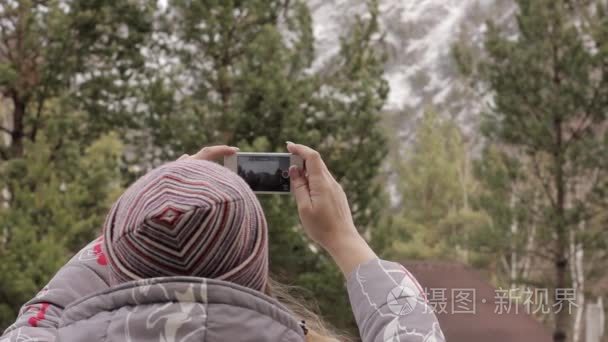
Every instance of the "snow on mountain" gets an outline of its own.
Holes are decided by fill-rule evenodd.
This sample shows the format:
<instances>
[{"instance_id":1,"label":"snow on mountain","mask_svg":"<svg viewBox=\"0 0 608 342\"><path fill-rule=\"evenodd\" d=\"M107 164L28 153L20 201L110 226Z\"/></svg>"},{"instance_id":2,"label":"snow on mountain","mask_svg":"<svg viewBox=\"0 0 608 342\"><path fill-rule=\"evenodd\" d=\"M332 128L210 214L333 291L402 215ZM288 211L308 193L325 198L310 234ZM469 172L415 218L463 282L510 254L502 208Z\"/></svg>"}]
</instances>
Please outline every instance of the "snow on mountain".
<instances>
[{"instance_id":1,"label":"snow on mountain","mask_svg":"<svg viewBox=\"0 0 608 342\"><path fill-rule=\"evenodd\" d=\"M412 125L412 121L428 108L433 108L445 115L457 119L465 129L473 127L475 114L479 111L480 101L472 99L463 84L451 55L452 45L461 39L470 42L474 45L480 46L485 30L485 23L489 18L502 23L512 17L515 11L514 3L510 0L379 0L379 18L381 29L384 34L384 46L390 56L385 66L385 77L391 89L386 106L386 111L397 116L401 129L407 131ZM314 22L317 58L314 68L317 68L339 51L339 37L346 33L355 16L366 13L366 0L307 0Z\"/></svg>"}]
</instances>

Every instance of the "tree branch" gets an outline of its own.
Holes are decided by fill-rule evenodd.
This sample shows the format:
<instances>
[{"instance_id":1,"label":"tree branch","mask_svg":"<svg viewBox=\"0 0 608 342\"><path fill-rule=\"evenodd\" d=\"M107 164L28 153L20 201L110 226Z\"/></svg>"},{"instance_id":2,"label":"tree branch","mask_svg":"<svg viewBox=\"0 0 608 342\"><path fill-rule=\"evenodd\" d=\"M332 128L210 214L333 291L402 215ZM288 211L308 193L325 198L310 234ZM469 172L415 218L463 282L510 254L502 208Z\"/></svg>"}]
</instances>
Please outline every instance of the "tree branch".
<instances>
[{"instance_id":1,"label":"tree branch","mask_svg":"<svg viewBox=\"0 0 608 342\"><path fill-rule=\"evenodd\" d=\"M601 84L594 88L593 92L593 96L589 104L586 106L584 114L582 119L575 129L569 129L570 137L565 141L564 145L566 149L574 141L578 140L592 127L593 119L593 115L591 114L598 98L599 97L600 89L603 85Z\"/></svg>"},{"instance_id":2,"label":"tree branch","mask_svg":"<svg viewBox=\"0 0 608 342\"><path fill-rule=\"evenodd\" d=\"M34 123L33 121L32 131L31 129L30 139L34 142L35 142L39 125L41 120L40 120L45 97L46 93L46 85L45 85L38 99L37 108Z\"/></svg>"},{"instance_id":3,"label":"tree branch","mask_svg":"<svg viewBox=\"0 0 608 342\"><path fill-rule=\"evenodd\" d=\"M552 206L556 209L557 205L556 201L551 193L551 190L549 184L544 180L535 154L532 157L532 163L534 167L534 172L536 176L539 181L543 186L544 191Z\"/></svg>"},{"instance_id":4,"label":"tree branch","mask_svg":"<svg viewBox=\"0 0 608 342\"><path fill-rule=\"evenodd\" d=\"M0 131L2 131L12 135L13 133L13 131L8 129L9 128L6 128L2 126L0 126Z\"/></svg>"}]
</instances>

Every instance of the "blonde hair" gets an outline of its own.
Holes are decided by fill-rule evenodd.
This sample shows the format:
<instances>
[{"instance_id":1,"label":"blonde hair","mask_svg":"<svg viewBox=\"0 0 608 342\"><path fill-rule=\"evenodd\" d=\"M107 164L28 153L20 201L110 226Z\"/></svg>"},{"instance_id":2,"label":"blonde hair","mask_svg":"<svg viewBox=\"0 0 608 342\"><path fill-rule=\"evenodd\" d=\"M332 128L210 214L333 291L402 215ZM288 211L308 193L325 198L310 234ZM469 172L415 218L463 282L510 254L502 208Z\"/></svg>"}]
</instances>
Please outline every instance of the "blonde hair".
<instances>
[{"instance_id":1,"label":"blonde hair","mask_svg":"<svg viewBox=\"0 0 608 342\"><path fill-rule=\"evenodd\" d=\"M269 277L267 282L266 293L276 299L282 304L292 311L298 321L304 320L308 331L306 338L306 342L352 342L351 337L344 332L340 332L330 325L325 323L320 316L304 304L304 300L297 292L301 289L296 286L288 285L279 282Z\"/></svg>"}]
</instances>

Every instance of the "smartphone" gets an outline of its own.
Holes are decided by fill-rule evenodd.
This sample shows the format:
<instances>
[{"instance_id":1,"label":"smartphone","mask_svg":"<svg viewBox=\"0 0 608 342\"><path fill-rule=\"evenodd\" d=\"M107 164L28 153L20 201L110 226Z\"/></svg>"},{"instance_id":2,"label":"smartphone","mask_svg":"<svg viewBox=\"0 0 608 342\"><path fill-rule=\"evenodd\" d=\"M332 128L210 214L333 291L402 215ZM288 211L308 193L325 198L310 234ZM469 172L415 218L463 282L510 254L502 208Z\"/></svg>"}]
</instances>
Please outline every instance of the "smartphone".
<instances>
[{"instance_id":1,"label":"smartphone","mask_svg":"<svg viewBox=\"0 0 608 342\"><path fill-rule=\"evenodd\" d=\"M287 194L291 193L291 188L289 174L289 170L290 166L295 165L302 169L304 161L298 156L288 153L256 153L240 152L224 158L224 166L241 176L248 184L255 193L262 194Z\"/></svg>"}]
</instances>

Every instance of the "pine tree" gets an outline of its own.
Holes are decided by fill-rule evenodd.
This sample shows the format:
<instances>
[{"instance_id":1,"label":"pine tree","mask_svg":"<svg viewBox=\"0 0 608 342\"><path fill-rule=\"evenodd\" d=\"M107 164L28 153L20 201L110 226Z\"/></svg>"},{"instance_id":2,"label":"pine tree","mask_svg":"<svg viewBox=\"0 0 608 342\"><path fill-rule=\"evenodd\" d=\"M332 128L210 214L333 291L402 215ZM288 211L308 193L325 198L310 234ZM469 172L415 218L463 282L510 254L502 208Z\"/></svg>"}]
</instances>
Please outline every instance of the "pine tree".
<instances>
[{"instance_id":1,"label":"pine tree","mask_svg":"<svg viewBox=\"0 0 608 342\"><path fill-rule=\"evenodd\" d=\"M402 152L403 158L398 164L399 176L398 182L401 199L399 218L389 227L389 231L374 235L376 240L388 236L391 240L384 247L383 255L397 259L412 258L420 259L431 258L452 258L473 262L473 255L469 254L471 240L468 233L487 222L486 215L473 209L469 198L475 191L475 182L473 178L469 158L466 152L466 147L459 129L452 121L440 119L434 111L427 111L417 127L412 147Z\"/></svg>"},{"instance_id":2,"label":"pine tree","mask_svg":"<svg viewBox=\"0 0 608 342\"><path fill-rule=\"evenodd\" d=\"M71 110L80 110L87 116L87 120L78 122L83 136L90 142L114 125L125 126L132 119L130 115L136 94L132 83L139 83L144 65L144 57L141 50L147 43L151 33L153 7L145 2L128 1L124 0L94 1L81 0L71 1L58 0L52 1L26 0L19 1L1 0L0 5L0 93L8 113L0 126L0 132L11 137L7 146L0 145L0 161L22 156L25 141L35 141L45 124L48 101L60 96L71 105Z\"/></svg>"},{"instance_id":3,"label":"pine tree","mask_svg":"<svg viewBox=\"0 0 608 342\"><path fill-rule=\"evenodd\" d=\"M40 290L71 255L98 235L108 209L121 190L119 162L122 151L122 144L115 134L104 135L87 147L80 159L82 148L77 141L65 141L60 151L53 149L60 136L65 133L62 126L51 120L50 127L44 133L40 133L36 142L25 142L22 156L0 164L0 186L9 197L2 200L0 210L0 331L13 322L20 306Z\"/></svg>"},{"instance_id":4,"label":"pine tree","mask_svg":"<svg viewBox=\"0 0 608 342\"><path fill-rule=\"evenodd\" d=\"M605 230L592 225L601 207L606 205L607 162L606 109L608 98L608 82L606 64L608 37L608 23L605 6L598 1L582 2L559 0L518 0L519 12L517 16L518 36L513 38L491 23L485 41L485 59L467 69L473 71L480 88L486 88L494 97L493 104L486 116L485 133L488 138L508 148L515 149L529 174L533 176L541 197L536 211L528 215L536 214L540 226L549 228L541 233L536 253L549 254L554 271L549 286L554 289L575 288L581 291L579 279L588 272L581 268L585 264L581 256L595 252L593 241L605 240ZM567 310L561 310L554 315L554 341L566 341L569 334L574 338L570 329L572 318ZM586 265L585 269L591 269L593 265ZM571 278L569 274L579 274Z\"/></svg>"},{"instance_id":5,"label":"pine tree","mask_svg":"<svg viewBox=\"0 0 608 342\"><path fill-rule=\"evenodd\" d=\"M524 165L502 148L490 143L484 148L480 159L475 162L474 174L480 185L480 189L473 199L473 205L481 211L485 212L491 219L487 224L481 226L476 230L471 232L471 236L474 241L470 246L478 253L485 256L484 267L491 269L499 286L507 288L515 288L528 287L535 282L535 270L540 268L544 259L541 252L536 252L541 231L536 215L540 195L539 186L529 174Z\"/></svg>"}]
</instances>

